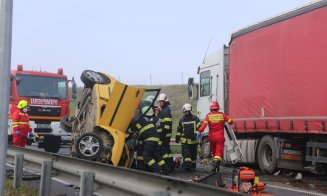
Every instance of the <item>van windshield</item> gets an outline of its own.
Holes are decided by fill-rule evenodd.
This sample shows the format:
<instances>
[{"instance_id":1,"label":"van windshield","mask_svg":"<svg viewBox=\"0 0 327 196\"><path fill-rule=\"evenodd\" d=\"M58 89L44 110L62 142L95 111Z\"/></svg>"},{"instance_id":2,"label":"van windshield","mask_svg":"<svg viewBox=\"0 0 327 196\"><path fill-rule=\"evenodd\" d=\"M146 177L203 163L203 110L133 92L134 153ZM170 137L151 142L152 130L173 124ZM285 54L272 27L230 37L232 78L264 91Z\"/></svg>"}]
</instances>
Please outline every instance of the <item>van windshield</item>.
<instances>
[{"instance_id":1,"label":"van windshield","mask_svg":"<svg viewBox=\"0 0 327 196\"><path fill-rule=\"evenodd\" d=\"M67 81L65 78L61 78L45 76L20 75L17 75L16 78L17 85L18 95L22 97L28 97L47 98L62 99L66 99L67 97Z\"/></svg>"},{"instance_id":2,"label":"van windshield","mask_svg":"<svg viewBox=\"0 0 327 196\"><path fill-rule=\"evenodd\" d=\"M154 106L154 104L159 94L160 90L161 89L146 89L143 96L140 104L137 110L136 114L134 118L134 121L138 121L141 117L143 117L145 113L149 112ZM145 111L142 111L144 107L148 107L149 108Z\"/></svg>"}]
</instances>

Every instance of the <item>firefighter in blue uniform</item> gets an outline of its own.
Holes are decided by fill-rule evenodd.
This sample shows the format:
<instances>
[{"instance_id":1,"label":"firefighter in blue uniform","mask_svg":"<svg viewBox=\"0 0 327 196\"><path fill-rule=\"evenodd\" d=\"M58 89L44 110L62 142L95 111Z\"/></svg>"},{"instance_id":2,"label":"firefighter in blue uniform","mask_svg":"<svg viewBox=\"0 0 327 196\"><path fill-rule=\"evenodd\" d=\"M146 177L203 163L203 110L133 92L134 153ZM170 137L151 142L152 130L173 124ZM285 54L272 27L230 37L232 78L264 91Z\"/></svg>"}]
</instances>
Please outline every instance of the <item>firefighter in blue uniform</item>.
<instances>
[{"instance_id":1,"label":"firefighter in blue uniform","mask_svg":"<svg viewBox=\"0 0 327 196\"><path fill-rule=\"evenodd\" d=\"M164 160L161 157L159 153L160 152L158 144L160 141L160 136L157 131L157 127L156 123L159 120L155 118L153 108L149 106L142 106L142 112L144 116L131 126L129 130L129 134L133 134L137 133L138 137L137 158L137 168L143 170L150 171L150 172L167 174L169 172Z\"/></svg>"},{"instance_id":2,"label":"firefighter in blue uniform","mask_svg":"<svg viewBox=\"0 0 327 196\"><path fill-rule=\"evenodd\" d=\"M158 97L158 99L159 105L161 109L158 115L158 116L160 120L162 131L161 135L162 145L162 157L165 161L170 170L172 173L175 169L175 165L171 151L170 146L170 140L172 132L172 118L171 111L169 106L170 104L167 95L163 93L161 93Z\"/></svg>"},{"instance_id":3,"label":"firefighter in blue uniform","mask_svg":"<svg viewBox=\"0 0 327 196\"><path fill-rule=\"evenodd\" d=\"M198 117L192 114L192 107L190 104L186 103L182 108L183 115L180 120L178 126L176 136L176 143L177 143L181 142L182 144L183 168L188 171L195 171L196 167L197 153L197 149L199 141L198 138L198 129L201 125L201 123Z\"/></svg>"}]
</instances>

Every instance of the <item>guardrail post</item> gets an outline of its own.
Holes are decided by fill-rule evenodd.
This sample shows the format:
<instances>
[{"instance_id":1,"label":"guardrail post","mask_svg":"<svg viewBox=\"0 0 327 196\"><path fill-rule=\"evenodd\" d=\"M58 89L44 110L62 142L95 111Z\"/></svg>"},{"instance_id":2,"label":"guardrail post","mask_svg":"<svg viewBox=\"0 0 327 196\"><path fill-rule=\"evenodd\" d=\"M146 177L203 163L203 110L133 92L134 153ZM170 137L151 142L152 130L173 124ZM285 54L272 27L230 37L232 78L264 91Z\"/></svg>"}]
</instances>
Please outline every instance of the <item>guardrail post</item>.
<instances>
[{"instance_id":1,"label":"guardrail post","mask_svg":"<svg viewBox=\"0 0 327 196\"><path fill-rule=\"evenodd\" d=\"M40 185L39 194L41 196L49 196L50 194L51 181L52 165L52 161L44 161L42 165L42 169Z\"/></svg>"},{"instance_id":2,"label":"guardrail post","mask_svg":"<svg viewBox=\"0 0 327 196\"><path fill-rule=\"evenodd\" d=\"M95 175L94 172L83 172L81 176L80 183L80 196L91 196L93 195L94 179Z\"/></svg>"},{"instance_id":3,"label":"guardrail post","mask_svg":"<svg viewBox=\"0 0 327 196\"><path fill-rule=\"evenodd\" d=\"M15 189L21 186L21 184L23 176L23 166L24 154L16 154L15 157L15 162L14 173L13 188Z\"/></svg>"},{"instance_id":4,"label":"guardrail post","mask_svg":"<svg viewBox=\"0 0 327 196\"><path fill-rule=\"evenodd\" d=\"M9 97L10 76L11 54L12 29L13 2L13 0L0 0L0 71L1 69L0 76L0 82L1 86L0 93L0 106L1 110L0 119L0 176L0 195L4 195L5 186L6 170L6 163L8 139L8 123L7 125L8 119Z\"/></svg>"}]
</instances>

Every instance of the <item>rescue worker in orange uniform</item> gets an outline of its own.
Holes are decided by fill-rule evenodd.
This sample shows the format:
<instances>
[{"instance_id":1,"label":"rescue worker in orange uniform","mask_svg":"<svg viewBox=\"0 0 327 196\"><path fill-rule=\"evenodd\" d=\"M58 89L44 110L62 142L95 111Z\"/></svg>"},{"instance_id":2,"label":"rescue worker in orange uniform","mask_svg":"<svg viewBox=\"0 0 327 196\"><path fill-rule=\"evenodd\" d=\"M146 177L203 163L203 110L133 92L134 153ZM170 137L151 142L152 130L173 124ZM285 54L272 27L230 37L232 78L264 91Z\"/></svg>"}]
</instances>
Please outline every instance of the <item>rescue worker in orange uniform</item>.
<instances>
[{"instance_id":1,"label":"rescue worker in orange uniform","mask_svg":"<svg viewBox=\"0 0 327 196\"><path fill-rule=\"evenodd\" d=\"M13 114L12 118L13 134L13 144L14 146L25 147L28 134L32 129L30 128L29 119L27 112L29 107L28 103L26 100L22 100L18 103L17 108L17 109Z\"/></svg>"},{"instance_id":2,"label":"rescue worker in orange uniform","mask_svg":"<svg viewBox=\"0 0 327 196\"><path fill-rule=\"evenodd\" d=\"M212 171L214 172L218 172L219 171L219 167L222 160L223 155L225 138L224 135L224 126L225 122L230 123L228 124L233 124L233 120L228 116L222 112L219 112L220 107L218 102L214 101L210 106L210 108L211 112L207 114L203 123L199 129L199 133L203 132L207 125L209 125L209 135L210 149L213 155L213 160L214 162Z\"/></svg>"}]
</instances>

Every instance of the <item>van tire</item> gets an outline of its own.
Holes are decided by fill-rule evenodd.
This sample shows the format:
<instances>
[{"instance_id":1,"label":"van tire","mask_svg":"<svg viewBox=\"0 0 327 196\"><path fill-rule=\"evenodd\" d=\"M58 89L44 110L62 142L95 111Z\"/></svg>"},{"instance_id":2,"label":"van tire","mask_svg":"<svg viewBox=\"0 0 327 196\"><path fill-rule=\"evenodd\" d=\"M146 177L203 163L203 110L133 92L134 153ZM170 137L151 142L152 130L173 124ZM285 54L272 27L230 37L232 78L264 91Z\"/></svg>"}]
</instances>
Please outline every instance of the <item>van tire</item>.
<instances>
[{"instance_id":1,"label":"van tire","mask_svg":"<svg viewBox=\"0 0 327 196\"><path fill-rule=\"evenodd\" d=\"M103 151L104 147L102 138L96 133L90 132L89 133L85 133L80 136L76 141L75 146L76 153L78 157L83 159L90 160L96 160L99 158Z\"/></svg>"},{"instance_id":2,"label":"van tire","mask_svg":"<svg viewBox=\"0 0 327 196\"><path fill-rule=\"evenodd\" d=\"M84 70L82 73L80 78L83 83L84 83L86 87L90 88L91 87L95 84L109 84L110 82L110 80L104 75L100 73L92 71L93 70Z\"/></svg>"}]
</instances>

